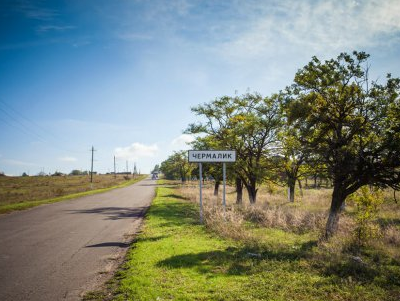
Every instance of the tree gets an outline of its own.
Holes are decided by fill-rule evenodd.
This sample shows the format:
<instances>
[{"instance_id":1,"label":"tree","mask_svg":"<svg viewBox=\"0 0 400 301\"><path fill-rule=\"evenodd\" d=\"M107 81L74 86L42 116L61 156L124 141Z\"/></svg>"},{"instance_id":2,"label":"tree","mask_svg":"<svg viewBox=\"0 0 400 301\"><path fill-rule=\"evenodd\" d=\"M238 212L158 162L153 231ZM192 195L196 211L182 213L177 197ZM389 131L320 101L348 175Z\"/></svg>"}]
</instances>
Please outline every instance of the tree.
<instances>
[{"instance_id":1,"label":"tree","mask_svg":"<svg viewBox=\"0 0 400 301\"><path fill-rule=\"evenodd\" d=\"M294 202L295 198L295 189L296 181L300 182L300 178L306 173L307 169L304 165L308 153L298 138L299 132L294 128L286 127L282 127L283 129L280 135L281 144L280 147L280 152L281 160L279 160L280 165L284 171L287 185L289 189L289 198L290 202Z\"/></svg>"},{"instance_id":2,"label":"tree","mask_svg":"<svg viewBox=\"0 0 400 301\"><path fill-rule=\"evenodd\" d=\"M157 163L151 172L152 174L155 173L159 173L160 171L160 165L158 164Z\"/></svg>"},{"instance_id":3,"label":"tree","mask_svg":"<svg viewBox=\"0 0 400 301\"><path fill-rule=\"evenodd\" d=\"M259 184L263 182L268 175L269 170L268 157L277 139L277 132L280 125L280 120L277 102L275 98L265 98L257 93L248 93L241 96L237 96L233 97L225 96L208 103L192 108L192 111L196 114L205 117L206 121L198 124L191 124L185 132L193 134L203 133L209 136L214 141L218 141L218 147L221 149L231 149L236 150L237 160L234 166L238 178L240 178L248 193L250 202L255 203Z\"/></svg>"},{"instance_id":4,"label":"tree","mask_svg":"<svg viewBox=\"0 0 400 301\"><path fill-rule=\"evenodd\" d=\"M84 173L80 170L75 169L71 171L70 175L77 176L81 175Z\"/></svg>"},{"instance_id":5,"label":"tree","mask_svg":"<svg viewBox=\"0 0 400 301\"><path fill-rule=\"evenodd\" d=\"M162 162L160 169L167 179L181 179L182 183L186 181L188 177L190 177L195 165L188 162L187 153L186 151L180 151L178 152L174 152L173 155L169 156L168 159Z\"/></svg>"},{"instance_id":6,"label":"tree","mask_svg":"<svg viewBox=\"0 0 400 301\"><path fill-rule=\"evenodd\" d=\"M363 52L353 52L353 55L342 53L336 58L322 63L314 56L310 63L296 73L293 85L287 89L291 96L286 100L290 108L291 115L289 119L293 126L299 129L301 133L301 143L311 150L313 155L320 163L325 165L328 176L333 180L333 188L332 199L325 234L327 239L337 231L340 208L347 197L365 185L370 185L383 188L390 187L396 189L400 188L400 80L388 74L386 83L382 85L369 80L369 76L367 61L369 55Z\"/></svg>"}]
</instances>

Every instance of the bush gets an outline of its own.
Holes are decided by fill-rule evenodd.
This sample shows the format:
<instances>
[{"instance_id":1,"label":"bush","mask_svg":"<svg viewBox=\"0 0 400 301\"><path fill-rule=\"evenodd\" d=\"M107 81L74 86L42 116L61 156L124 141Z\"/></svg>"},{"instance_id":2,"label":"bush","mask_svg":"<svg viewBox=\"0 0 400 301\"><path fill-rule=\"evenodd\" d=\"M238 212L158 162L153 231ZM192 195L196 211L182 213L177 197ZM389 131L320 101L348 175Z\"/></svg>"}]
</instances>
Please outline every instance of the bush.
<instances>
[{"instance_id":1,"label":"bush","mask_svg":"<svg viewBox=\"0 0 400 301\"><path fill-rule=\"evenodd\" d=\"M379 206L383 203L383 194L381 190L377 189L371 189L367 186L364 186L351 196L350 199L355 202L357 208L355 221L356 225L354 235L355 233L356 244L360 247L366 244L369 239L378 237L380 232L380 227L372 222L376 217L379 210Z\"/></svg>"}]
</instances>

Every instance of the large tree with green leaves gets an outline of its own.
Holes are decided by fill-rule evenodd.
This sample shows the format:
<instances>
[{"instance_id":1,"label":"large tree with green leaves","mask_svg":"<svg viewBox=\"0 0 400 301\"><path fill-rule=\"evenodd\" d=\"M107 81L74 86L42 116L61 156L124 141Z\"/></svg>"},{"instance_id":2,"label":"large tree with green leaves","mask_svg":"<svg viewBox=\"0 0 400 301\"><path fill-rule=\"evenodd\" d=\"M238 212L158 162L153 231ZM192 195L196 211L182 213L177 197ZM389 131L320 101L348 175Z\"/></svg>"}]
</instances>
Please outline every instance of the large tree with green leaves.
<instances>
[{"instance_id":1,"label":"large tree with green leaves","mask_svg":"<svg viewBox=\"0 0 400 301\"><path fill-rule=\"evenodd\" d=\"M340 208L347 196L353 193L363 186L369 185L399 189L400 177L400 79L388 76L385 84L379 84L369 79L368 64L368 55L363 52L353 52L353 54L342 53L337 58L322 62L314 56L309 64L297 72L293 84L288 90L287 104L290 108L290 121L301 133L301 141L326 168L329 177L333 179L333 192L329 215L326 227L326 237L330 237L337 230Z\"/></svg>"},{"instance_id":2,"label":"large tree with green leaves","mask_svg":"<svg viewBox=\"0 0 400 301\"><path fill-rule=\"evenodd\" d=\"M192 172L196 166L193 164L188 162L187 151L178 151L180 152L175 152L164 161L161 164L159 169L164 175L167 179L181 179L182 182L184 182L191 177Z\"/></svg>"},{"instance_id":3,"label":"large tree with green leaves","mask_svg":"<svg viewBox=\"0 0 400 301\"><path fill-rule=\"evenodd\" d=\"M299 138L299 132L297 129L285 124L279 134L280 142L279 153L280 157L277 161L278 168L284 171L286 183L289 189L289 198L290 202L294 202L295 198L295 192L296 180L301 186L300 178L306 174L309 170L309 166L304 163L308 157L309 152L308 151L301 142Z\"/></svg>"},{"instance_id":4,"label":"large tree with green leaves","mask_svg":"<svg viewBox=\"0 0 400 301\"><path fill-rule=\"evenodd\" d=\"M208 103L192 108L193 112L205 118L205 122L189 125L186 132L194 134L203 133L207 135L213 140L217 142L216 145L221 149L232 149L237 151L237 161L234 165L237 177L241 179L248 192L250 202L255 203L259 184L267 177L270 170L268 157L271 152L271 149L277 141L277 134L281 120L279 114L279 110L276 99L264 97L256 93L248 93L241 96L237 96L233 97L225 96Z\"/></svg>"}]
</instances>

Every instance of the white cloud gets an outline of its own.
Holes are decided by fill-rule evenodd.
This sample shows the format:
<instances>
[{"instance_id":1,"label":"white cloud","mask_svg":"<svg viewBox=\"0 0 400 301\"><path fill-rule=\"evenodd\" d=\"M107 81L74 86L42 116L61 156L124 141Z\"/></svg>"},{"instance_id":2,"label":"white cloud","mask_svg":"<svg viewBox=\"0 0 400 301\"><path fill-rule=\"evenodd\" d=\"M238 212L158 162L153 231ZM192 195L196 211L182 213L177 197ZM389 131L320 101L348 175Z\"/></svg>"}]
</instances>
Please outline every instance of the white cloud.
<instances>
[{"instance_id":1,"label":"white cloud","mask_svg":"<svg viewBox=\"0 0 400 301\"><path fill-rule=\"evenodd\" d=\"M183 134L179 136L172 140L171 145L174 150L181 150L188 149L191 147L187 144L193 142L195 139L193 135L187 134Z\"/></svg>"},{"instance_id":2,"label":"white cloud","mask_svg":"<svg viewBox=\"0 0 400 301\"><path fill-rule=\"evenodd\" d=\"M139 158L148 157L153 157L157 155L159 149L158 148L157 144L147 145L139 143L134 143L129 146L125 147L117 147L114 152L116 157L121 159L130 160L138 160Z\"/></svg>"},{"instance_id":3,"label":"white cloud","mask_svg":"<svg viewBox=\"0 0 400 301\"><path fill-rule=\"evenodd\" d=\"M8 165L19 166L39 166L39 165L34 163L21 161L12 159L6 159L2 160L3 163Z\"/></svg>"},{"instance_id":4,"label":"white cloud","mask_svg":"<svg viewBox=\"0 0 400 301\"><path fill-rule=\"evenodd\" d=\"M399 42L400 22L400 1L396 0L380 1L371 0L367 1L338 1L334 0L320 1L300 1L291 0L287 1L278 1L267 4L260 2L244 8L253 16L247 23L243 30L233 33L222 43L216 46L216 50L222 56L229 60L240 59L250 59L268 56L272 57L281 52L287 53L291 51L302 52L317 54L324 53L334 53L373 46L389 46ZM253 13L256 9L260 12L257 16Z\"/></svg>"},{"instance_id":5,"label":"white cloud","mask_svg":"<svg viewBox=\"0 0 400 301\"><path fill-rule=\"evenodd\" d=\"M76 162L77 160L76 158L68 156L63 157L59 158L60 161L67 162Z\"/></svg>"}]
</instances>

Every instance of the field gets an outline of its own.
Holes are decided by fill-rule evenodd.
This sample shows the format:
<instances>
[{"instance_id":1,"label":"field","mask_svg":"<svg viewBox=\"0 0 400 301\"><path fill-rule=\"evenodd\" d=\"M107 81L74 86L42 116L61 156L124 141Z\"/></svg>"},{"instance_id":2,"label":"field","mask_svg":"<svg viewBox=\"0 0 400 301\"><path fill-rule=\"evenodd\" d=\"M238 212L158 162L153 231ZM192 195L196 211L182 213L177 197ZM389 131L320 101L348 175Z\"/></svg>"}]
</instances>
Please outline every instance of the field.
<instances>
[{"instance_id":1,"label":"field","mask_svg":"<svg viewBox=\"0 0 400 301\"><path fill-rule=\"evenodd\" d=\"M357 207L349 201L341 219L340 232L328 242L320 240L324 225L329 202L330 189L305 189L303 197L298 196L296 204L288 203L285 190L277 187L263 187L256 206L235 206L233 189L228 189L228 205L225 215L220 205L221 201L212 195L212 186L205 188L204 199L204 224L199 224L198 203L198 189L195 183L182 185L172 182L164 182L157 190L157 196L147 216L143 232L137 239L135 245L129 252L127 261L108 285L108 290L88 294L85 300L378 300L400 300L400 207L393 200L387 199L376 218L370 222L380 230L359 245L355 235Z\"/></svg>"},{"instance_id":2,"label":"field","mask_svg":"<svg viewBox=\"0 0 400 301\"><path fill-rule=\"evenodd\" d=\"M118 175L115 179L113 175L94 175L92 184L90 181L90 176L40 176L18 177L0 177L0 213L24 209L45 203L53 202L103 191L114 187L128 185L141 179L147 176L140 176L135 179L130 178L126 178L122 175Z\"/></svg>"}]
</instances>

